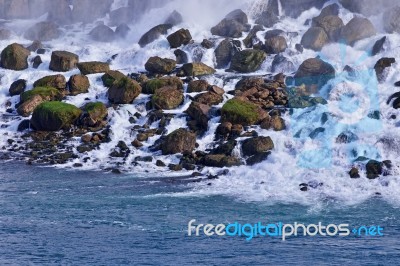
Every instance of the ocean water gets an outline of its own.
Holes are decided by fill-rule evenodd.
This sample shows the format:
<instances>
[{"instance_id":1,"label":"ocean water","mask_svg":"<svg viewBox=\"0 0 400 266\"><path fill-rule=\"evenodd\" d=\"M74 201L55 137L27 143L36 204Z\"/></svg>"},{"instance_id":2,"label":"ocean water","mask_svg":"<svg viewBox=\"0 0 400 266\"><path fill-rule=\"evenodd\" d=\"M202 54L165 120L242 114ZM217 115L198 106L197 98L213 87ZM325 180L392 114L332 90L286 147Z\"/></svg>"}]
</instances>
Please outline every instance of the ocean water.
<instances>
[{"instance_id":1,"label":"ocean water","mask_svg":"<svg viewBox=\"0 0 400 266\"><path fill-rule=\"evenodd\" d=\"M387 203L381 197L376 196L360 204L347 206L333 199L326 199L318 205L310 205L247 201L225 195L181 196L182 192L191 191L191 185L178 178L147 177L134 174L116 175L92 171L76 172L47 167L36 167L14 162L0 162L0 265L7 265L292 265L396 265L400 264L400 228L399 224L400 214L398 207ZM236 221L244 223L319 223L348 223L353 226L378 225L384 228L384 237L365 236L333 237L289 237L284 243L279 237L256 237L249 241L244 237L188 236L187 225L191 219L196 219L197 223L232 223Z\"/></svg>"}]
</instances>

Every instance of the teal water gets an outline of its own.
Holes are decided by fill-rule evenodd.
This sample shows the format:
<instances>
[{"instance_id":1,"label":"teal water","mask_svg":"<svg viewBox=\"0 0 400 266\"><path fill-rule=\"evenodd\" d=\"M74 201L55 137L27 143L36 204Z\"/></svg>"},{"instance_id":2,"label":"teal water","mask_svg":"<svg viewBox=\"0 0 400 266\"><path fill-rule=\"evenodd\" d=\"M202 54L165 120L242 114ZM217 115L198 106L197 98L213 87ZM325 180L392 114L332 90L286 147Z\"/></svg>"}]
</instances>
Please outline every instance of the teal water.
<instances>
[{"instance_id":1,"label":"teal water","mask_svg":"<svg viewBox=\"0 0 400 266\"><path fill-rule=\"evenodd\" d=\"M172 178L148 178L132 175L117 175L100 172L79 172L52 168L29 166L14 162L2 162L0 168L0 265L194 265L400 265L400 210L377 197L359 205L343 207L332 201L322 202L322 208L300 205L270 204L266 202L245 202L225 196L175 196L174 193L190 190L191 186ZM187 224L192 219L196 219L198 223L264 222L269 223L281 222L288 223L348 223L353 226L370 225L381 225L384 229L384 237L363 236L333 237L291 237L285 242L275 237L257 237L247 242L244 237L188 237Z\"/></svg>"}]
</instances>

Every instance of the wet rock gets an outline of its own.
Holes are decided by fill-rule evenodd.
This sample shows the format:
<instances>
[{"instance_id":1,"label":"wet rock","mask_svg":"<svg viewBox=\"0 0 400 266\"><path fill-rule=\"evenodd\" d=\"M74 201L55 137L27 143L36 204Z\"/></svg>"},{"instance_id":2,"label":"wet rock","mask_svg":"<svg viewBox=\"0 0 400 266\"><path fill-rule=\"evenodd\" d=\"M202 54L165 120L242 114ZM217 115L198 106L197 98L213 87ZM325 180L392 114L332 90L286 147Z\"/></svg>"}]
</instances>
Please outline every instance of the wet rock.
<instances>
[{"instance_id":1,"label":"wet rock","mask_svg":"<svg viewBox=\"0 0 400 266\"><path fill-rule=\"evenodd\" d=\"M30 129L30 121L29 119L25 119L23 120L22 120L20 124L18 126L17 131L20 132Z\"/></svg>"},{"instance_id":2,"label":"wet rock","mask_svg":"<svg viewBox=\"0 0 400 266\"><path fill-rule=\"evenodd\" d=\"M187 45L192 39L192 37L188 29L181 29L177 31L168 36L167 39L169 43L171 48L177 48L183 45Z\"/></svg>"},{"instance_id":3,"label":"wet rock","mask_svg":"<svg viewBox=\"0 0 400 266\"><path fill-rule=\"evenodd\" d=\"M50 64L49 69L54 71L61 72L66 72L76 68L77 65L79 61L79 56L73 53L72 53L65 51L56 51L52 52Z\"/></svg>"},{"instance_id":4,"label":"wet rock","mask_svg":"<svg viewBox=\"0 0 400 266\"><path fill-rule=\"evenodd\" d=\"M196 121L197 126L201 129L206 129L208 128L209 114L211 107L208 105L196 102L192 102L186 112L194 121Z\"/></svg>"},{"instance_id":5,"label":"wet rock","mask_svg":"<svg viewBox=\"0 0 400 266\"><path fill-rule=\"evenodd\" d=\"M129 33L131 30L129 26L127 24L123 23L119 25L118 25L116 29L115 30L115 36L122 39L126 37Z\"/></svg>"},{"instance_id":6,"label":"wet rock","mask_svg":"<svg viewBox=\"0 0 400 266\"><path fill-rule=\"evenodd\" d=\"M156 166L161 167L165 167L166 165L163 161L159 160L156 161Z\"/></svg>"},{"instance_id":7,"label":"wet rock","mask_svg":"<svg viewBox=\"0 0 400 266\"><path fill-rule=\"evenodd\" d=\"M387 77L387 71L391 66L393 64L396 62L395 58L382 58L378 60L374 67L377 77L379 83L384 83Z\"/></svg>"},{"instance_id":8,"label":"wet rock","mask_svg":"<svg viewBox=\"0 0 400 266\"><path fill-rule=\"evenodd\" d=\"M349 171L349 174L350 178L357 179L355 178L360 178L360 176L358 168L354 167Z\"/></svg>"},{"instance_id":9,"label":"wet rock","mask_svg":"<svg viewBox=\"0 0 400 266\"><path fill-rule=\"evenodd\" d=\"M33 87L52 87L58 89L62 91L66 89L67 85L67 83L66 79L63 75L59 74L55 75L46 76L38 80L33 83Z\"/></svg>"},{"instance_id":10,"label":"wet rock","mask_svg":"<svg viewBox=\"0 0 400 266\"><path fill-rule=\"evenodd\" d=\"M262 153L270 151L274 149L274 144L271 138L269 137L255 137L244 140L242 144L242 151L244 156L253 156Z\"/></svg>"},{"instance_id":11,"label":"wet rock","mask_svg":"<svg viewBox=\"0 0 400 266\"><path fill-rule=\"evenodd\" d=\"M312 21L312 25L314 26L318 26L319 22L325 18L329 16L338 16L340 8L338 4L334 3L323 8L321 11L319 16L313 18Z\"/></svg>"},{"instance_id":12,"label":"wet rock","mask_svg":"<svg viewBox=\"0 0 400 266\"><path fill-rule=\"evenodd\" d=\"M183 90L183 83L181 79L177 77L169 76L171 77L164 77L156 79L152 79L145 82L143 86L143 93L148 94L154 94L156 90L157 90L163 87L172 87L176 89L184 91Z\"/></svg>"},{"instance_id":13,"label":"wet rock","mask_svg":"<svg viewBox=\"0 0 400 266\"><path fill-rule=\"evenodd\" d=\"M139 148L143 147L143 145L139 140L135 139L136 140L132 141L131 145L132 143L132 147L133 145L135 148Z\"/></svg>"},{"instance_id":14,"label":"wet rock","mask_svg":"<svg viewBox=\"0 0 400 266\"><path fill-rule=\"evenodd\" d=\"M370 179L375 179L379 177L379 176L383 174L383 164L384 163L373 160L371 160L366 164L367 178Z\"/></svg>"},{"instance_id":15,"label":"wet rock","mask_svg":"<svg viewBox=\"0 0 400 266\"><path fill-rule=\"evenodd\" d=\"M32 67L36 69L40 66L43 62L40 56L38 55L39 56L35 56L32 60Z\"/></svg>"},{"instance_id":16,"label":"wet rock","mask_svg":"<svg viewBox=\"0 0 400 266\"><path fill-rule=\"evenodd\" d=\"M220 95L216 93L212 92L207 92L195 96L194 99L194 101L200 103L208 105L216 105L220 104L223 100L223 97Z\"/></svg>"},{"instance_id":17,"label":"wet rock","mask_svg":"<svg viewBox=\"0 0 400 266\"><path fill-rule=\"evenodd\" d=\"M259 24L265 26L266 28L270 28L274 26L278 21L279 23L279 17L275 13L270 10L265 10L267 11L262 12L260 16L255 20L256 24Z\"/></svg>"},{"instance_id":18,"label":"wet rock","mask_svg":"<svg viewBox=\"0 0 400 266\"><path fill-rule=\"evenodd\" d=\"M27 81L23 79L19 79L19 80L13 82L10 87L9 90L10 97L11 96L19 95L25 91L26 87L26 85Z\"/></svg>"},{"instance_id":19,"label":"wet rock","mask_svg":"<svg viewBox=\"0 0 400 266\"><path fill-rule=\"evenodd\" d=\"M174 53L176 57L176 63L179 64L184 64L188 63L188 57L186 53L186 52L183 51L179 49L178 49L174 51Z\"/></svg>"},{"instance_id":20,"label":"wet rock","mask_svg":"<svg viewBox=\"0 0 400 266\"><path fill-rule=\"evenodd\" d=\"M180 153L191 152L195 149L196 141L196 134L188 131L185 129L181 128L174 131L165 137L161 144L161 150L163 155L173 154Z\"/></svg>"},{"instance_id":21,"label":"wet rock","mask_svg":"<svg viewBox=\"0 0 400 266\"><path fill-rule=\"evenodd\" d=\"M230 62L234 54L239 50L240 46L240 41L237 41L228 39L224 39L217 47L214 52L216 60L216 68L225 68Z\"/></svg>"},{"instance_id":22,"label":"wet rock","mask_svg":"<svg viewBox=\"0 0 400 266\"><path fill-rule=\"evenodd\" d=\"M341 18L337 16L327 16L317 20L313 23L314 27L318 27L323 29L327 35L329 39L329 41L333 42L337 41L341 30L344 26L344 24Z\"/></svg>"},{"instance_id":23,"label":"wet rock","mask_svg":"<svg viewBox=\"0 0 400 266\"><path fill-rule=\"evenodd\" d=\"M262 129L272 129L275 131L281 131L286 129L286 127L285 120L282 118L278 116L271 116L273 117L268 117L263 120L260 125Z\"/></svg>"},{"instance_id":24,"label":"wet rock","mask_svg":"<svg viewBox=\"0 0 400 266\"><path fill-rule=\"evenodd\" d=\"M82 125L89 128L94 128L98 130L106 125L106 121L105 121L108 115L108 111L106 105L100 102L92 102L86 104L81 108L82 112L82 113L79 120L80 125Z\"/></svg>"},{"instance_id":25,"label":"wet rock","mask_svg":"<svg viewBox=\"0 0 400 266\"><path fill-rule=\"evenodd\" d=\"M103 84L105 87L110 88L116 80L119 80L123 78L126 78L126 76L122 73L118 71L109 70L101 77Z\"/></svg>"},{"instance_id":26,"label":"wet rock","mask_svg":"<svg viewBox=\"0 0 400 266\"><path fill-rule=\"evenodd\" d=\"M165 24L170 24L174 26L175 26L183 22L183 18L181 14L175 10L168 16L168 17L165 22Z\"/></svg>"},{"instance_id":27,"label":"wet rock","mask_svg":"<svg viewBox=\"0 0 400 266\"><path fill-rule=\"evenodd\" d=\"M224 143L223 143L211 151L210 154L223 154L229 156L231 155L237 144L237 141L235 140L230 140Z\"/></svg>"},{"instance_id":28,"label":"wet rock","mask_svg":"<svg viewBox=\"0 0 400 266\"><path fill-rule=\"evenodd\" d=\"M61 102L44 102L37 107L34 111L32 115L31 122L32 126L37 130L44 131L57 131L61 129L66 129L70 128L81 115L81 110L73 105Z\"/></svg>"},{"instance_id":29,"label":"wet rock","mask_svg":"<svg viewBox=\"0 0 400 266\"><path fill-rule=\"evenodd\" d=\"M354 142L358 140L358 136L351 132L352 131L347 131L339 134L339 135L336 139L336 143L343 143L345 144Z\"/></svg>"},{"instance_id":30,"label":"wet rock","mask_svg":"<svg viewBox=\"0 0 400 266\"><path fill-rule=\"evenodd\" d=\"M368 19L359 17L354 17L350 22L343 27L340 33L340 39L346 42L346 44L353 46L357 41L374 36L376 33L376 31L373 25Z\"/></svg>"},{"instance_id":31,"label":"wet rock","mask_svg":"<svg viewBox=\"0 0 400 266\"><path fill-rule=\"evenodd\" d=\"M187 90L188 93L194 93L207 91L208 86L209 88L209 83L205 80L194 80L189 82Z\"/></svg>"},{"instance_id":32,"label":"wet rock","mask_svg":"<svg viewBox=\"0 0 400 266\"><path fill-rule=\"evenodd\" d=\"M34 52L35 52L40 49L43 49L44 48L42 43L40 41L36 40L32 42L32 44L27 47L26 47L29 51Z\"/></svg>"},{"instance_id":33,"label":"wet rock","mask_svg":"<svg viewBox=\"0 0 400 266\"><path fill-rule=\"evenodd\" d=\"M184 98L183 91L177 89L173 87L166 86L156 90L152 97L152 104L154 108L158 109L169 110L177 108L177 107L183 103Z\"/></svg>"},{"instance_id":34,"label":"wet rock","mask_svg":"<svg viewBox=\"0 0 400 266\"><path fill-rule=\"evenodd\" d=\"M90 36L92 40L100 42L111 42L115 40L116 38L115 33L112 29L107 26L103 25L98 25L89 32L89 36Z\"/></svg>"},{"instance_id":35,"label":"wet rock","mask_svg":"<svg viewBox=\"0 0 400 266\"><path fill-rule=\"evenodd\" d=\"M37 40L42 41L50 41L58 38L61 36L61 32L59 29L58 25L53 22L49 21L43 21L45 22L40 22L36 24L30 28L25 32L24 37L29 40L33 41Z\"/></svg>"},{"instance_id":36,"label":"wet rock","mask_svg":"<svg viewBox=\"0 0 400 266\"><path fill-rule=\"evenodd\" d=\"M222 168L223 167L229 167L242 165L240 159L237 158L232 156L228 156L223 154L208 154L210 155L206 155L204 159L204 164L205 166Z\"/></svg>"},{"instance_id":37,"label":"wet rock","mask_svg":"<svg viewBox=\"0 0 400 266\"><path fill-rule=\"evenodd\" d=\"M329 40L327 35L323 28L319 27L312 27L304 34L302 38L301 43L302 46L307 49L311 49L315 51L319 51L327 44Z\"/></svg>"},{"instance_id":38,"label":"wet rock","mask_svg":"<svg viewBox=\"0 0 400 266\"><path fill-rule=\"evenodd\" d=\"M239 38L242 36L242 32L246 30L245 24L247 24L248 23L247 16L243 11L238 9L239 10L235 10L230 13L221 21L215 26L211 28L211 33L218 36L235 38Z\"/></svg>"},{"instance_id":39,"label":"wet rock","mask_svg":"<svg viewBox=\"0 0 400 266\"><path fill-rule=\"evenodd\" d=\"M387 38L385 35L384 37L375 42L375 43L372 49L371 55L374 56L378 54L384 50L384 46L386 42Z\"/></svg>"},{"instance_id":40,"label":"wet rock","mask_svg":"<svg viewBox=\"0 0 400 266\"><path fill-rule=\"evenodd\" d=\"M143 47L154 41L160 37L162 35L166 35L169 29L170 29L174 26L171 24L161 24L154 27L147 32L140 38L139 43L140 46Z\"/></svg>"},{"instance_id":41,"label":"wet rock","mask_svg":"<svg viewBox=\"0 0 400 266\"><path fill-rule=\"evenodd\" d=\"M30 51L25 48L21 45L16 43L13 43L5 48L1 53L1 59L0 66L3 68L13 70L23 70L28 68L28 64L27 59L30 54Z\"/></svg>"},{"instance_id":42,"label":"wet rock","mask_svg":"<svg viewBox=\"0 0 400 266\"><path fill-rule=\"evenodd\" d=\"M238 52L233 56L231 64L230 69L238 72L245 73L255 72L255 71L259 70L266 57L266 55L263 51L252 49L247 49L249 50L245 50Z\"/></svg>"},{"instance_id":43,"label":"wet rock","mask_svg":"<svg viewBox=\"0 0 400 266\"><path fill-rule=\"evenodd\" d=\"M265 52L269 54L276 54L284 52L287 48L288 47L287 44L286 39L282 36L273 36L275 37L271 37L265 40Z\"/></svg>"},{"instance_id":44,"label":"wet rock","mask_svg":"<svg viewBox=\"0 0 400 266\"><path fill-rule=\"evenodd\" d=\"M108 63L93 61L92 62L88 62L78 63L77 66L80 71L82 75L86 75L100 73L104 73L110 70L109 64Z\"/></svg>"},{"instance_id":45,"label":"wet rock","mask_svg":"<svg viewBox=\"0 0 400 266\"><path fill-rule=\"evenodd\" d=\"M183 166L180 164L169 164L168 167L171 171L181 171L183 170Z\"/></svg>"},{"instance_id":46,"label":"wet rock","mask_svg":"<svg viewBox=\"0 0 400 266\"><path fill-rule=\"evenodd\" d=\"M171 72L175 69L176 65L176 61L171 59L165 58L161 58L157 56L155 56L149 58L145 65L145 69L150 72L152 73L161 74L167 74Z\"/></svg>"},{"instance_id":47,"label":"wet rock","mask_svg":"<svg viewBox=\"0 0 400 266\"><path fill-rule=\"evenodd\" d=\"M63 95L58 89L50 87L36 87L31 90L23 92L20 96L20 104L32 98L36 95L38 95L46 101L57 101L62 99Z\"/></svg>"},{"instance_id":48,"label":"wet rock","mask_svg":"<svg viewBox=\"0 0 400 266\"><path fill-rule=\"evenodd\" d=\"M215 73L216 72L215 69L212 68L208 66L203 63L199 62L195 63L192 63L184 64L182 67L183 72L185 76L198 77L198 76L211 75Z\"/></svg>"},{"instance_id":49,"label":"wet rock","mask_svg":"<svg viewBox=\"0 0 400 266\"><path fill-rule=\"evenodd\" d=\"M214 43L212 41L205 39L204 38L201 44L202 47L206 49L210 49L214 47Z\"/></svg>"},{"instance_id":50,"label":"wet rock","mask_svg":"<svg viewBox=\"0 0 400 266\"><path fill-rule=\"evenodd\" d=\"M18 106L17 111L18 114L24 117L27 117L31 115L32 113L36 108L38 106L45 101L40 95L34 95L28 99Z\"/></svg>"},{"instance_id":51,"label":"wet rock","mask_svg":"<svg viewBox=\"0 0 400 266\"><path fill-rule=\"evenodd\" d=\"M82 93L87 93L89 89L90 85L89 79L87 77L83 75L78 74L76 75L71 76L68 82L69 89L72 96L75 96Z\"/></svg>"},{"instance_id":52,"label":"wet rock","mask_svg":"<svg viewBox=\"0 0 400 266\"><path fill-rule=\"evenodd\" d=\"M127 77L125 77L115 81L108 91L108 98L112 103L117 104L127 104L131 103L138 97L142 90L141 86L135 81Z\"/></svg>"},{"instance_id":53,"label":"wet rock","mask_svg":"<svg viewBox=\"0 0 400 266\"><path fill-rule=\"evenodd\" d=\"M262 121L267 115L261 108L254 104L248 101L238 98L234 98L226 102L221 110L221 118L222 122L230 122L233 124L240 124L244 126L248 126L256 124Z\"/></svg>"},{"instance_id":54,"label":"wet rock","mask_svg":"<svg viewBox=\"0 0 400 266\"><path fill-rule=\"evenodd\" d=\"M257 36L257 32L264 30L263 26L259 25L255 25L250 31L249 33L243 41L244 44L246 48L252 48L254 44L255 44L261 41L260 40Z\"/></svg>"},{"instance_id":55,"label":"wet rock","mask_svg":"<svg viewBox=\"0 0 400 266\"><path fill-rule=\"evenodd\" d=\"M274 73L290 73L294 71L295 69L293 62L292 62L284 56L280 54L279 54L275 56L271 66L271 71Z\"/></svg>"}]
</instances>

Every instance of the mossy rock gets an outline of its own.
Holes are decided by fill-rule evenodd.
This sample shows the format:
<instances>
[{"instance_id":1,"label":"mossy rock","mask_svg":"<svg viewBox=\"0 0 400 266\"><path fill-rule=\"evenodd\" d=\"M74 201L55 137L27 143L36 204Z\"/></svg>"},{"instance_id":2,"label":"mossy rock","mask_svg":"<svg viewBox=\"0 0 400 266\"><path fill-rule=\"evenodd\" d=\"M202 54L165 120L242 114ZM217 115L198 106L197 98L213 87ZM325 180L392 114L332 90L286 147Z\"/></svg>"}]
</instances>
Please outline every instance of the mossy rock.
<instances>
[{"instance_id":1,"label":"mossy rock","mask_svg":"<svg viewBox=\"0 0 400 266\"><path fill-rule=\"evenodd\" d=\"M260 50L252 49L247 49L249 50L244 50L236 53L232 58L231 66L231 70L232 70L243 73L248 73L253 72L259 70L262 64L266 58L266 53Z\"/></svg>"},{"instance_id":2,"label":"mossy rock","mask_svg":"<svg viewBox=\"0 0 400 266\"><path fill-rule=\"evenodd\" d=\"M141 93L142 89L142 87L135 81L127 77L123 78L115 81L111 87L108 91L108 97L111 102L115 104L125 104L132 103L135 98Z\"/></svg>"},{"instance_id":3,"label":"mossy rock","mask_svg":"<svg viewBox=\"0 0 400 266\"><path fill-rule=\"evenodd\" d=\"M22 103L26 101L31 99L33 96L37 95L41 96L44 100L49 101L56 101L61 100L63 96L61 92L55 88L51 87L37 87L33 89L25 92L23 92L20 96L20 103Z\"/></svg>"},{"instance_id":4,"label":"mossy rock","mask_svg":"<svg viewBox=\"0 0 400 266\"><path fill-rule=\"evenodd\" d=\"M56 74L58 75L54 75L46 76L34 82L33 87L52 87L58 89L63 90L66 88L67 84L66 78L62 75L60 74Z\"/></svg>"},{"instance_id":5,"label":"mossy rock","mask_svg":"<svg viewBox=\"0 0 400 266\"><path fill-rule=\"evenodd\" d=\"M167 110L171 110L176 108L183 103L184 99L183 91L177 89L173 87L166 86L157 90L152 97L152 104L154 108L158 109Z\"/></svg>"},{"instance_id":6,"label":"mossy rock","mask_svg":"<svg viewBox=\"0 0 400 266\"><path fill-rule=\"evenodd\" d=\"M215 73L217 71L216 70L209 66L201 62L194 62L192 63L185 64L182 66L182 70L185 76L196 77L200 76L211 75Z\"/></svg>"},{"instance_id":7,"label":"mossy rock","mask_svg":"<svg viewBox=\"0 0 400 266\"><path fill-rule=\"evenodd\" d=\"M101 102L90 102L92 103L88 103L81 108L83 112L81 118L81 124L88 127L97 127L104 123L102 122L107 118L108 114L108 110L105 104Z\"/></svg>"},{"instance_id":8,"label":"mossy rock","mask_svg":"<svg viewBox=\"0 0 400 266\"><path fill-rule=\"evenodd\" d=\"M126 77L127 76L118 71L115 71L112 70L108 71L101 77L103 84L105 87L110 88L116 80L118 80Z\"/></svg>"},{"instance_id":9,"label":"mossy rock","mask_svg":"<svg viewBox=\"0 0 400 266\"><path fill-rule=\"evenodd\" d=\"M181 79L177 77L161 77L163 78L149 80L144 84L143 89L143 93L148 94L153 94L159 89L166 86L175 87L176 89L183 90L183 83Z\"/></svg>"},{"instance_id":10,"label":"mossy rock","mask_svg":"<svg viewBox=\"0 0 400 266\"><path fill-rule=\"evenodd\" d=\"M107 63L95 61L91 61L93 62L86 62L78 63L77 66L80 71L82 75L86 75L100 73L104 73L110 70L109 64Z\"/></svg>"},{"instance_id":11,"label":"mossy rock","mask_svg":"<svg viewBox=\"0 0 400 266\"><path fill-rule=\"evenodd\" d=\"M261 118L258 111L259 107L253 103L244 101L240 99L234 98L225 103L221 110L221 116L222 122L230 122L233 124L240 124L246 126L253 125L260 121Z\"/></svg>"},{"instance_id":12,"label":"mossy rock","mask_svg":"<svg viewBox=\"0 0 400 266\"><path fill-rule=\"evenodd\" d=\"M73 105L61 102L52 101L50 102L45 102L39 105L34 111L31 119L31 123L36 130L45 131L57 131L63 129L67 129L71 127L77 120L80 116L82 112L80 109Z\"/></svg>"}]
</instances>

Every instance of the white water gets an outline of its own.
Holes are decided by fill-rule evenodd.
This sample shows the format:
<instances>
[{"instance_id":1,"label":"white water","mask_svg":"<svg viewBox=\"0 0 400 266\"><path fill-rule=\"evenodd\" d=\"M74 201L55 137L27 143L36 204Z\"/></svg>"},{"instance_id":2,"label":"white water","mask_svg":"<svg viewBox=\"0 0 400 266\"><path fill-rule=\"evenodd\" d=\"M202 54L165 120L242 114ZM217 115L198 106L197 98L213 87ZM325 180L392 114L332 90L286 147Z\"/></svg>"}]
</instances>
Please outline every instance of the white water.
<instances>
[{"instance_id":1,"label":"white water","mask_svg":"<svg viewBox=\"0 0 400 266\"><path fill-rule=\"evenodd\" d=\"M296 110L293 115L285 114L285 119L289 128L284 132L278 132L256 129L260 136L271 136L275 144L275 149L267 161L252 167L244 166L232 168L230 174L211 181L211 187L204 183L194 184L190 193L172 195L174 196L223 194L232 196L241 200L275 202L296 202L304 204L312 204L326 200L338 201L347 204L356 204L373 196L378 192L389 202L400 206L400 186L399 165L400 145L399 120L389 119L392 114L400 116L400 112L385 104L387 98L396 91L393 85L400 73L398 62L391 67L386 84L379 84L376 90L374 75L368 72L380 57L392 57L399 58L400 50L399 45L400 37L396 34L384 34L379 23L379 15L371 18L381 32L375 36L357 43L354 48L339 44L329 44L319 53L307 50L302 54L297 53L294 47L308 27L304 25L306 20L318 15L320 10L312 9L302 14L297 20L286 18L273 27L289 32L299 32L298 36L288 36L289 49L283 54L294 63L296 69L305 59L319 55L334 66L339 75L331 84L338 84L336 92L343 92L350 88L358 88L360 83L374 91L365 95L362 90L356 92L364 104L371 103L381 111L381 121L365 118L364 110L356 113L360 116L340 117L340 109L337 105L338 94L326 92L330 100L328 106L319 106L312 112L308 109ZM163 8L150 10L144 19L131 26L132 31L126 40L108 44L92 42L86 35L95 25L82 26L76 25L65 33L65 37L45 44L53 50L67 50L78 54L81 61L105 61L115 54L120 54L112 63L111 68L126 74L144 70L144 64L150 56L175 57L164 36L142 49L136 44L141 35L153 26L163 22L170 12L175 9L183 14L184 22L170 30L171 33L182 27L190 29L193 39L198 43L211 36L209 29L229 12L237 8L247 9L256 6L253 1L191 1L190 6L183 0L173 0ZM100 149L84 155L93 159L84 165L84 169L97 169L112 166L118 159L110 159L108 155L120 140L130 143L135 137L128 120L131 115L139 111L144 117L136 122L145 124L147 114L144 105L149 96L141 95L134 104L121 106L116 110L109 108L112 142L101 145ZM10 98L7 93L11 83L20 78L28 80L28 89L32 88L33 82L42 77L55 73L48 70L50 54L42 55L43 64L37 70L30 68L22 72L0 69L1 82L0 97L1 115L5 114L6 101L19 102L19 96ZM393 164L393 175L373 180L367 180L362 170L360 179L349 179L348 172L353 165L350 150L357 150L358 155L380 160L391 160ZM160 168L154 166L154 162L135 167L131 165L136 156L152 155L147 149L158 137L152 137L140 151L131 147L131 153L125 162L125 169L134 173L149 172L149 175L180 175L166 170L160 173ZM65 101L80 107L85 103L85 98L107 102L106 89L101 83L99 75L89 75L91 85L89 93L73 97L68 97ZM322 113L328 111L339 115L339 120L332 118L324 126L330 137L324 140L317 138L312 140L306 136L318 126ZM14 117L0 121L0 146L6 145L6 141L14 136L20 120ZM1 49L14 41L29 46L30 42L21 37L23 30L34 21L13 21L8 24L16 33L11 41L0 41ZM374 57L365 56L365 51L369 51L374 43L384 35L388 36L389 44L385 52ZM351 144L336 144L333 139L346 129L356 131L360 141ZM219 119L214 117L206 135L198 141L202 151L211 145ZM359 75L354 82L343 81L343 69L347 64L358 70ZM231 91L238 80L233 80L226 84L220 78L208 77L209 82L224 87L225 91ZM186 127L185 116L176 116L167 128L169 132L181 127ZM305 151L318 149L324 141L329 149L314 154L301 164L300 157ZM306 193L299 190L299 184L310 182L323 185ZM155 154L156 159L162 159L166 164L180 162L177 156L162 156ZM202 62L214 66L213 50L206 50ZM273 57L269 57L258 74L268 74ZM190 103L187 98L184 105L171 113L182 114ZM340 15L346 23L354 14L342 10ZM325 167L316 169L304 168L311 161ZM197 46L189 45L183 49L190 54ZM80 70L74 70L63 74L68 78ZM117 8L124 5L124 1L116 1L113 7ZM218 173L221 169L205 169L204 172ZM302 128L301 138L292 137ZM78 159L63 167L68 167L81 160ZM264 32L258 32L259 39L263 39ZM79 145L80 139L72 141L75 146ZM29 58L35 57L33 52ZM227 95L225 100L231 97Z\"/></svg>"}]
</instances>

